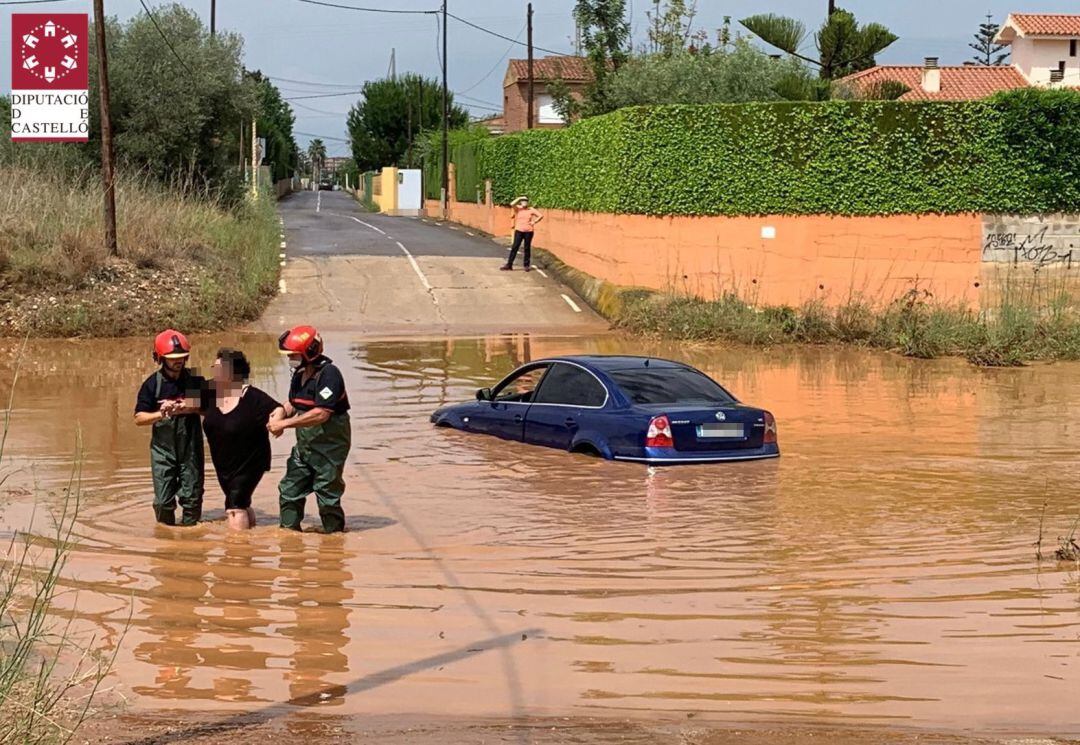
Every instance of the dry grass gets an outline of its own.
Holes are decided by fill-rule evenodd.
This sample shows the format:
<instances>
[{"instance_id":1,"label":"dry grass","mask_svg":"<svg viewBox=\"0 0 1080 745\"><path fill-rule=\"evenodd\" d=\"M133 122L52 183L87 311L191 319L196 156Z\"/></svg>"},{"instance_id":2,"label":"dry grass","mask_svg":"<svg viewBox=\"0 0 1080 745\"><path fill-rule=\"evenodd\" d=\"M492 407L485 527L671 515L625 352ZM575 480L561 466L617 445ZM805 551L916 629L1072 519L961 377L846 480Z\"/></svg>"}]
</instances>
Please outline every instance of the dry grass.
<instances>
[{"instance_id":1,"label":"dry grass","mask_svg":"<svg viewBox=\"0 0 1080 745\"><path fill-rule=\"evenodd\" d=\"M0 286L9 304L0 310L0 331L46 335L120 335L148 332L165 321L185 323L190 330L212 330L256 317L275 289L278 270L276 217L269 198L228 211L211 194L193 188L169 188L144 177L128 175L118 178L117 197L119 257L109 257L103 243L102 199L96 171L66 170L16 165L6 169L0 185Z\"/></svg>"}]
</instances>

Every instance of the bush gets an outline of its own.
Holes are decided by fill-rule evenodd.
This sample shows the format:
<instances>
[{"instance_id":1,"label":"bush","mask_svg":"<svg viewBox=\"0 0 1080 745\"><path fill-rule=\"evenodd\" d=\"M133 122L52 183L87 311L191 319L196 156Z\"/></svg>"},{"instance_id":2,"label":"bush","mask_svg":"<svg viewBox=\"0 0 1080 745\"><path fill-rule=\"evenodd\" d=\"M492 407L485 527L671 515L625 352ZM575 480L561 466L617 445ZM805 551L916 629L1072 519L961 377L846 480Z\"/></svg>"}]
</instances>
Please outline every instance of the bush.
<instances>
[{"instance_id":1,"label":"bush","mask_svg":"<svg viewBox=\"0 0 1080 745\"><path fill-rule=\"evenodd\" d=\"M496 202L505 203L518 194L528 194L538 206L585 211L661 215L831 214L858 215L982 212L1025 213L1080 209L1080 185L1075 164L1080 161L1080 92L1027 89L980 101L954 102L836 101L664 106L629 108L581 122L563 130L532 130L475 144L480 178L492 178Z\"/></svg>"}]
</instances>

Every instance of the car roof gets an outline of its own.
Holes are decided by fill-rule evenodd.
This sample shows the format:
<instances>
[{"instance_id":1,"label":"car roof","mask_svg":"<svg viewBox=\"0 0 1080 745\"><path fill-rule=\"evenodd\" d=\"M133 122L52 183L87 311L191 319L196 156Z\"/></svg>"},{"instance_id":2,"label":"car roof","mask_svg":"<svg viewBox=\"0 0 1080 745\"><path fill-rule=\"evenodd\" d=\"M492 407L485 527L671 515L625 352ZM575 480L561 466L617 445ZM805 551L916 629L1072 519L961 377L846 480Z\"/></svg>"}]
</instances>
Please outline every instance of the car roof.
<instances>
[{"instance_id":1,"label":"car roof","mask_svg":"<svg viewBox=\"0 0 1080 745\"><path fill-rule=\"evenodd\" d=\"M606 371L626 370L644 368L683 368L688 367L684 363L653 357L622 355L574 355L550 358L545 360L537 360L537 362L544 362L563 361L576 363L584 366Z\"/></svg>"}]
</instances>

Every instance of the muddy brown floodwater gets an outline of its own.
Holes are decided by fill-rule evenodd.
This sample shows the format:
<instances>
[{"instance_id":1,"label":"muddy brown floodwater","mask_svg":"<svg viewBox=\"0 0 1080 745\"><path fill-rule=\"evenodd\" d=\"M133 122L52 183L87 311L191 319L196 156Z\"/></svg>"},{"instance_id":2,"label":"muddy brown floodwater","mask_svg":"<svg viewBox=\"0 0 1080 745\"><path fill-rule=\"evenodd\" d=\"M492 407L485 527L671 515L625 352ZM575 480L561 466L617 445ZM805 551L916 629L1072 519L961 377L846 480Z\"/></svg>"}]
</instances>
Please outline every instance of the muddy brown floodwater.
<instances>
[{"instance_id":1,"label":"muddy brown floodwater","mask_svg":"<svg viewBox=\"0 0 1080 745\"><path fill-rule=\"evenodd\" d=\"M145 431L130 422L135 390L152 367L143 342L32 342L23 363L3 470L12 474L0 496L0 540L20 532L47 537L50 523L32 493L53 506L71 471L77 431L81 432L83 500L73 549L57 614L76 605L80 628L109 650L131 616L109 687L134 712L245 713L449 717L479 721L546 717L815 725L840 728L910 728L948 733L1080 735L1080 584L1075 566L1034 560L1043 503L1048 544L1070 529L1079 509L1080 365L981 371L958 361L912 361L882 354L826 349L758 351L679 347L633 339L508 337L388 341L329 339L328 353L342 365L353 404L354 449L347 469L347 535L289 534L276 528L276 487L291 438L274 443L274 467L255 495L260 527L244 535L225 532L221 497L208 463L206 523L190 530L154 526ZM426 416L441 403L462 400L527 359L572 352L649 354L682 358L713 374L745 401L770 408L777 416L783 457L774 461L654 470L432 428ZM242 347L253 358L253 382L278 396L287 390L287 371L270 336L196 338L195 364L205 366L220 343ZM16 344L0 347L0 396L7 401Z\"/></svg>"}]
</instances>

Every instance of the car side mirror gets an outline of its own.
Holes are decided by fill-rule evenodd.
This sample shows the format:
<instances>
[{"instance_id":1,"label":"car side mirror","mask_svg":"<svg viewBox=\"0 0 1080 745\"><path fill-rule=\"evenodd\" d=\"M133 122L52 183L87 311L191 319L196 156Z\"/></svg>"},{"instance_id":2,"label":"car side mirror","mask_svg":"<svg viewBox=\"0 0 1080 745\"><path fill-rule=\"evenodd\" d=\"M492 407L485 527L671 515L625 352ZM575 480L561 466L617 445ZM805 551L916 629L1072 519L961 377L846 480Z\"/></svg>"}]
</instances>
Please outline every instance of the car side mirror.
<instances>
[{"instance_id":1,"label":"car side mirror","mask_svg":"<svg viewBox=\"0 0 1080 745\"><path fill-rule=\"evenodd\" d=\"M483 388L477 390L476 397L478 401L490 401L492 398L492 392L490 388Z\"/></svg>"}]
</instances>

